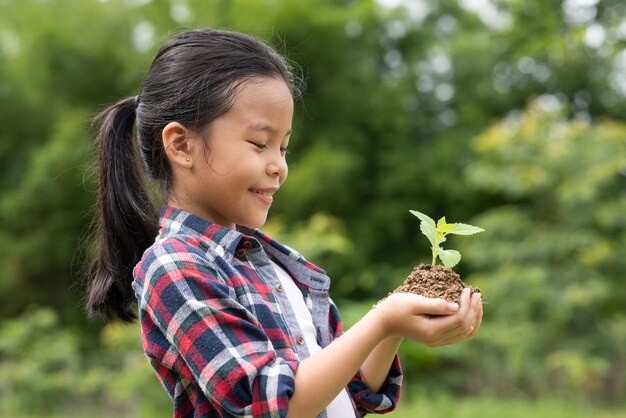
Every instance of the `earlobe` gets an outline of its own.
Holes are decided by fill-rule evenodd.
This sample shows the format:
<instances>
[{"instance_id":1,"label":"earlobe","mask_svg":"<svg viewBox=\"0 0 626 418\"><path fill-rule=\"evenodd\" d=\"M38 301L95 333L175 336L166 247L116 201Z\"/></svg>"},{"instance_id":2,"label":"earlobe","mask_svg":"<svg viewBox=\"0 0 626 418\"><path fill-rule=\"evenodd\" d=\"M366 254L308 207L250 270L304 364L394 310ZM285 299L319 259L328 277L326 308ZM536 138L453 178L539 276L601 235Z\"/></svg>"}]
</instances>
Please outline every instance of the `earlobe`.
<instances>
[{"instance_id":1,"label":"earlobe","mask_svg":"<svg viewBox=\"0 0 626 418\"><path fill-rule=\"evenodd\" d=\"M162 139L165 152L171 164L183 168L191 168L192 164L192 149L191 134L189 130L181 124L177 122L171 122L163 128L162 135Z\"/></svg>"}]
</instances>

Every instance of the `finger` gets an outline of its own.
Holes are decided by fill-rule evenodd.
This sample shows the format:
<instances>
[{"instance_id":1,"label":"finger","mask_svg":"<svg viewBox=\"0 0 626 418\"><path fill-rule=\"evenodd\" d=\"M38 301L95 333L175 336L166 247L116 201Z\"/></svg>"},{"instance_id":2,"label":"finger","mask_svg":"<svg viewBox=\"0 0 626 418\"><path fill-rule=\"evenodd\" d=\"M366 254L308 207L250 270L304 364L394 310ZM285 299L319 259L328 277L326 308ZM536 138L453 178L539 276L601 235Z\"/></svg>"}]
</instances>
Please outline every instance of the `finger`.
<instances>
[{"instance_id":1,"label":"finger","mask_svg":"<svg viewBox=\"0 0 626 418\"><path fill-rule=\"evenodd\" d=\"M461 339L465 339L470 337L474 335L479 327L482 321L483 310L482 309L482 295L479 293L471 294L469 306L470 304L471 308L467 311L467 315L460 327L457 334Z\"/></svg>"},{"instance_id":2,"label":"finger","mask_svg":"<svg viewBox=\"0 0 626 418\"><path fill-rule=\"evenodd\" d=\"M470 289L467 287L462 290L462 292L460 298L460 306L459 313L463 315L471 308L471 293Z\"/></svg>"},{"instance_id":3,"label":"finger","mask_svg":"<svg viewBox=\"0 0 626 418\"><path fill-rule=\"evenodd\" d=\"M467 319L468 318L472 317L472 321L475 316L475 312L472 314L471 310L472 308L470 300L470 292L469 288L464 288L461 293L460 300L460 306L456 312L447 319L448 326L450 330L457 329L455 328L464 326L468 324Z\"/></svg>"},{"instance_id":4,"label":"finger","mask_svg":"<svg viewBox=\"0 0 626 418\"><path fill-rule=\"evenodd\" d=\"M462 294L462 307L468 308L466 312L463 312L466 316L465 326L470 327L474 326L477 318L479 308L482 304L481 303L481 294L477 292L475 293L471 293L471 289L467 288L463 291L467 293Z\"/></svg>"},{"instance_id":5,"label":"finger","mask_svg":"<svg viewBox=\"0 0 626 418\"><path fill-rule=\"evenodd\" d=\"M429 322L428 326L431 331L432 338L429 345L434 346L449 344L464 339L468 331L467 327L463 325L464 323L464 318L460 317L456 314L447 316L423 317Z\"/></svg>"},{"instance_id":6,"label":"finger","mask_svg":"<svg viewBox=\"0 0 626 418\"><path fill-rule=\"evenodd\" d=\"M461 323L457 322L451 327L446 330L441 332L440 337L437 339L440 345L450 344L466 339L469 331L468 328Z\"/></svg>"},{"instance_id":7,"label":"finger","mask_svg":"<svg viewBox=\"0 0 626 418\"><path fill-rule=\"evenodd\" d=\"M471 295L470 290L467 288L463 290L461 297L461 307L457 313L441 319L440 326L441 335L439 340L450 343L462 340L466 338L477 329L477 322L482 316L482 310L481 295L478 293Z\"/></svg>"},{"instance_id":8,"label":"finger","mask_svg":"<svg viewBox=\"0 0 626 418\"><path fill-rule=\"evenodd\" d=\"M443 299L428 298L421 296L411 294L413 305L411 306L411 310L414 315L450 315L458 312L460 306L456 303L447 301Z\"/></svg>"},{"instance_id":9,"label":"finger","mask_svg":"<svg viewBox=\"0 0 626 418\"><path fill-rule=\"evenodd\" d=\"M483 315L483 309L482 302L481 298L478 298L478 303L479 305L475 324L471 333L472 337L475 334L480 327L482 323Z\"/></svg>"},{"instance_id":10,"label":"finger","mask_svg":"<svg viewBox=\"0 0 626 418\"><path fill-rule=\"evenodd\" d=\"M443 341L448 339L447 335L450 331L450 322L446 320L449 316L414 315L412 321L413 325L410 327L416 332L408 338L432 347L442 345Z\"/></svg>"}]
</instances>

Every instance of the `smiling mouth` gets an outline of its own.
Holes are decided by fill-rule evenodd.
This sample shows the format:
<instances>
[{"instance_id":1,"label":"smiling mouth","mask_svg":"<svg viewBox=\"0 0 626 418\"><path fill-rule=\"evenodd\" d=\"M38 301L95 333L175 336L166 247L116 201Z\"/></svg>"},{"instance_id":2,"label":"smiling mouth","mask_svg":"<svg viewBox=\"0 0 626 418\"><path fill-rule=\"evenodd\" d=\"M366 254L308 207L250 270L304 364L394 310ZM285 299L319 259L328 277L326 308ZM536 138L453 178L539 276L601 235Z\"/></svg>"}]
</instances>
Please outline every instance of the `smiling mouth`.
<instances>
[{"instance_id":1,"label":"smiling mouth","mask_svg":"<svg viewBox=\"0 0 626 418\"><path fill-rule=\"evenodd\" d=\"M270 191L255 189L249 189L254 193L259 194L263 196L272 197L275 192L275 190L270 190Z\"/></svg>"}]
</instances>

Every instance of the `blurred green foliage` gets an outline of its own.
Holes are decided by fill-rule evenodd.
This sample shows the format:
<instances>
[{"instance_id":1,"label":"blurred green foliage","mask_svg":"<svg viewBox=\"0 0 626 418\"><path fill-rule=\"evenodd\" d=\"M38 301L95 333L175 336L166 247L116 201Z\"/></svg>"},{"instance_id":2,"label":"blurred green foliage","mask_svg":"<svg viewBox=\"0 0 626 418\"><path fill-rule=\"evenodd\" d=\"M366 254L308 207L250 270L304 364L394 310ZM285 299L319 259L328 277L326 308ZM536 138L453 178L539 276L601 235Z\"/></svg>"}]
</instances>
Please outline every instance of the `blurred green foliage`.
<instances>
[{"instance_id":1,"label":"blurred green foliage","mask_svg":"<svg viewBox=\"0 0 626 418\"><path fill-rule=\"evenodd\" d=\"M86 352L81 351L79 341L80 336L62 326L57 313L52 309L29 306L19 318L4 320L0 327L0 372L3 377L0 387L0 416L39 416L44 412L48 413L58 411L70 416L82 416L163 417L171 416L170 402L151 370L141 348L138 326L126 326L119 324L110 324L103 328L98 340L99 350Z\"/></svg>"},{"instance_id":2,"label":"blurred green foliage","mask_svg":"<svg viewBox=\"0 0 626 418\"><path fill-rule=\"evenodd\" d=\"M393 415L395 418L436 417L472 418L500 418L504 414L511 418L525 418L530 416L556 418L621 418L625 415L623 408L617 408L606 406L602 407L580 403L578 399L569 400L561 399L554 399L548 396L537 400L507 399L487 395L460 399L444 393L422 393L418 391L403 398L396 411Z\"/></svg>"},{"instance_id":3,"label":"blurred green foliage","mask_svg":"<svg viewBox=\"0 0 626 418\"><path fill-rule=\"evenodd\" d=\"M472 144L478 158L467 166L467 180L473 187L503 196L505 201L482 212L475 220L487 229L486 238L467 247L467 255L474 272L472 282L488 287L489 311L494 311L476 343L481 352L503 360L506 367L492 372L500 390L510 391L523 387L536 394L551 390L577 391L583 396L598 392L617 399L623 395L626 357L626 316L623 309L625 284L622 274L626 269L626 133L624 124L602 120L595 122L567 118L568 109L554 96L543 96L531 103L525 113L513 113L488 129L474 140ZM525 344L519 344L519 336L524 336ZM490 368L489 361L480 366Z\"/></svg>"},{"instance_id":4,"label":"blurred green foliage","mask_svg":"<svg viewBox=\"0 0 626 418\"><path fill-rule=\"evenodd\" d=\"M86 321L83 307L83 267L90 252L89 227L93 214L96 184L90 117L104 105L134 94L157 46L182 27L210 26L244 31L265 38L299 67L307 86L295 117L289 178L274 207L266 230L323 267L333 277L333 293L349 325L402 281L414 264L429 261L429 250L409 209L483 226L487 232L468 239L449 239L465 256L455 269L485 294L485 321L479 335L468 342L435 350L405 342L400 352L410 382L457 393L537 396L546 393L617 402L626 390L626 281L622 280L626 262L626 6L621 0L589 1L493 0L489 1L381 0L99 0L0 0L0 322L0 415L62 411L66 417L85 409L115 411L118 416L165 416L170 404L142 355L137 328Z\"/></svg>"}]
</instances>

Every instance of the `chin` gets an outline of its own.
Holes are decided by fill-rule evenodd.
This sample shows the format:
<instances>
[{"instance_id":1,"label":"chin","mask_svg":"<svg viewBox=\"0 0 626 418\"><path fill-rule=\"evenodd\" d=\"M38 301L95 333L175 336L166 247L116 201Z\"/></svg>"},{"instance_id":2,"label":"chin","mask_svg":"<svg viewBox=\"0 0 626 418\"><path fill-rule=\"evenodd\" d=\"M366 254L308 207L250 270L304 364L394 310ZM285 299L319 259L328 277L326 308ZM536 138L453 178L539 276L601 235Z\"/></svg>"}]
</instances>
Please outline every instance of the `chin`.
<instances>
[{"instance_id":1,"label":"chin","mask_svg":"<svg viewBox=\"0 0 626 418\"><path fill-rule=\"evenodd\" d=\"M252 219L242 220L242 222L238 223L238 225L252 229L260 228L265 224L267 217L263 217L262 219Z\"/></svg>"}]
</instances>

